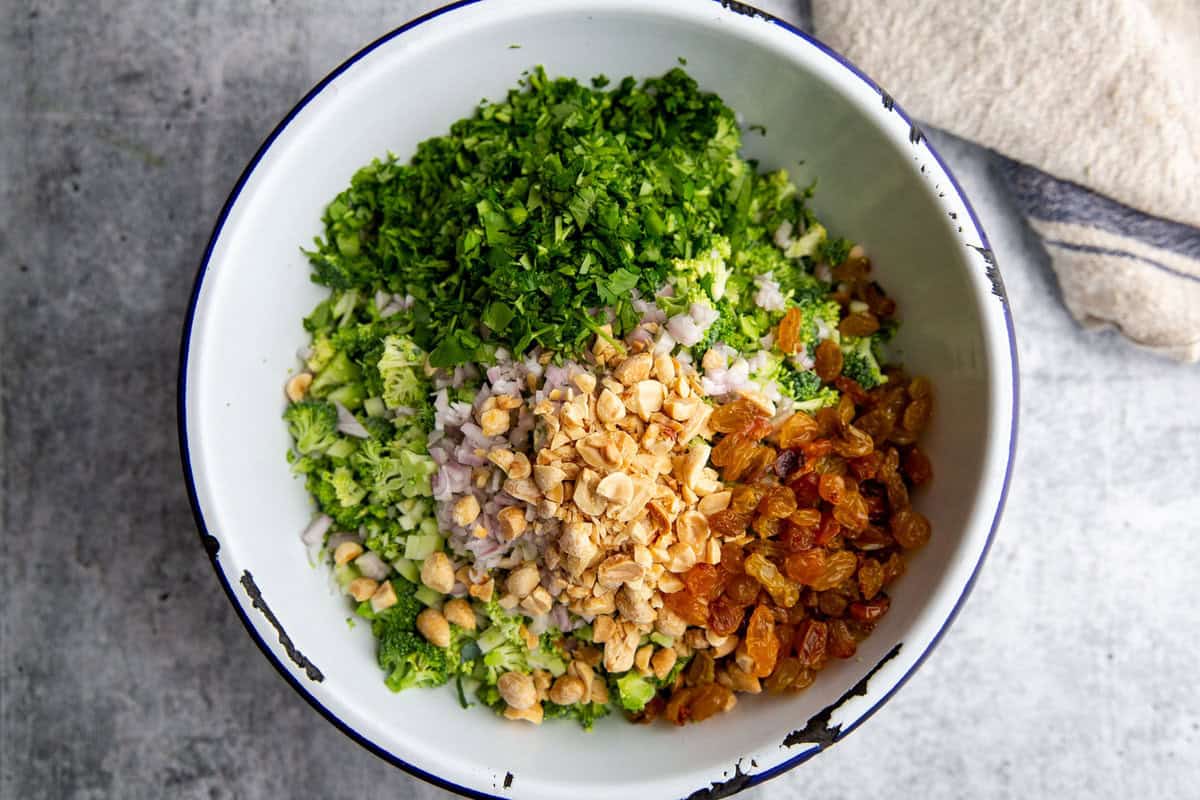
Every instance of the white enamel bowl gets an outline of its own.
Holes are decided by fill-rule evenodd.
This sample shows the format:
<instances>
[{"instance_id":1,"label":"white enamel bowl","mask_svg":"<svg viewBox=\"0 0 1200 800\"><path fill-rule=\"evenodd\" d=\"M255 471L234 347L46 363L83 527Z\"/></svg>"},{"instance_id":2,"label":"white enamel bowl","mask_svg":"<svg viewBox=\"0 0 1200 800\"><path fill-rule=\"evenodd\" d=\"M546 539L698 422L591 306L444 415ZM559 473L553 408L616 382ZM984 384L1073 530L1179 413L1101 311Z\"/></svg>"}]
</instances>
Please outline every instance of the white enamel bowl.
<instances>
[{"instance_id":1,"label":"white enamel bowl","mask_svg":"<svg viewBox=\"0 0 1200 800\"><path fill-rule=\"evenodd\" d=\"M743 6L698 0L485 0L452 6L392 32L354 56L308 94L267 140L241 177L219 219L198 275L183 338L179 401L181 446L195 514L218 576L252 636L283 675L321 714L376 754L435 783L470 795L537 798L685 797L718 783L725 792L756 783L801 763L872 715L924 659L963 603L994 534L1007 487L1015 433L1015 359L1011 319L985 236L951 175L905 116L879 88L819 42ZM732 714L687 729L630 725L611 717L589 735L566 722L534 726L504 722L482 709L460 710L452 690L389 693L380 678L367 625L347 628L348 607L331 593L326 572L311 567L299 538L312 513L303 486L288 470L281 386L306 338L299 321L322 296L299 249L319 233L323 205L346 185L356 168L389 151L408 158L420 140L442 133L484 97L500 97L527 68L541 64L552 75L658 76L682 59L693 76L767 134L746 133L746 151L766 168L787 167L801 185L820 178L814 207L835 232L863 243L875 260L878 280L896 297L905 320L896 343L906 365L934 381L938 409L926 442L937 476L916 502L933 523L934 537L895 589L891 611L855 659L830 665L808 691L790 698L743 697Z\"/></svg>"}]
</instances>

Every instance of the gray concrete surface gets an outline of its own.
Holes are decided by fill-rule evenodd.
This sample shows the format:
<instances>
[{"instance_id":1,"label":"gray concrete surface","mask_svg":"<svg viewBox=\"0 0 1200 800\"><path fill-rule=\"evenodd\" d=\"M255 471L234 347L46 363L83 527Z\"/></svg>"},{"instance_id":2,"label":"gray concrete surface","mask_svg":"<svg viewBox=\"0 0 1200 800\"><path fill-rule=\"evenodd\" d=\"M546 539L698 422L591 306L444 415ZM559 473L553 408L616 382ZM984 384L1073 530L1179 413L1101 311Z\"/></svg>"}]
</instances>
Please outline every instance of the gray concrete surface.
<instances>
[{"instance_id":1,"label":"gray concrete surface","mask_svg":"<svg viewBox=\"0 0 1200 800\"><path fill-rule=\"evenodd\" d=\"M180 476L173 405L178 333L194 270L220 204L261 138L313 82L360 45L428 7L426 2L176 2L1 2L0 7L0 478L0 798L445 797L363 751L320 718L284 684L241 628L198 544ZM973 198L996 247L1018 319L1023 381L1021 448L1008 512L988 567L957 625L912 682L862 730L802 768L746 795L754 798L1195 796L1200 774L1200 697L1193 678L1200 655L1194 597L1200 562L1199 372L1141 354L1112 334L1082 333L1063 310L1044 251L1011 208L988 152L937 134L933 137ZM791 15L799 11L783 0L770 6Z\"/></svg>"}]
</instances>

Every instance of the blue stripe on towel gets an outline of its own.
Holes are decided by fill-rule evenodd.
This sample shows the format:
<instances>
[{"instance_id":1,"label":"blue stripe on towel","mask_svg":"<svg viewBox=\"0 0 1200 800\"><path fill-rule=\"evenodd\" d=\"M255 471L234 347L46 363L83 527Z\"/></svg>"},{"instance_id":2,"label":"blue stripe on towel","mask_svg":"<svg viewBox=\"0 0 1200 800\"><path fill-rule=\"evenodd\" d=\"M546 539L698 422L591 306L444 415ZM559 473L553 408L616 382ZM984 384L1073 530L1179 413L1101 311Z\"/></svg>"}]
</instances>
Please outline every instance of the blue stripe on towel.
<instances>
[{"instance_id":1,"label":"blue stripe on towel","mask_svg":"<svg viewBox=\"0 0 1200 800\"><path fill-rule=\"evenodd\" d=\"M1192 275L1163 264L1161 262L1122 250L1095 246L1055 239L1045 239L1045 244L1073 251L1133 259L1150 265L1178 277L1200 283L1200 275Z\"/></svg>"},{"instance_id":2,"label":"blue stripe on towel","mask_svg":"<svg viewBox=\"0 0 1200 800\"><path fill-rule=\"evenodd\" d=\"M1084 225L1140 241L1144 244L1170 251L1200 261L1200 229L1184 224L1146 214L1072 182L1060 180L1035 168L1004 157L1001 169L1026 215L1038 219ZM1192 277L1145 258L1121 251L1111 252L1147 261L1174 273Z\"/></svg>"}]
</instances>

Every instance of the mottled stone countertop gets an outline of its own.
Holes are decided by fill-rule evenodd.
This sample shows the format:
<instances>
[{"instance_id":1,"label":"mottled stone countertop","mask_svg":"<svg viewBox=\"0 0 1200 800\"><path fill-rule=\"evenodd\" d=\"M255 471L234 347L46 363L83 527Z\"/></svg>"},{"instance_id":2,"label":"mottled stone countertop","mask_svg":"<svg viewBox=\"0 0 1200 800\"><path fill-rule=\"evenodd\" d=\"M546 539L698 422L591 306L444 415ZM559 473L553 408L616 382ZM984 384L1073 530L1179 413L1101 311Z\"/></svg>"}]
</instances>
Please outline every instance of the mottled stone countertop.
<instances>
[{"instance_id":1,"label":"mottled stone countertop","mask_svg":"<svg viewBox=\"0 0 1200 800\"><path fill-rule=\"evenodd\" d=\"M0 528L0 798L444 797L353 744L291 691L246 635L216 582L197 540L180 473L174 407L179 328L199 257L222 201L260 140L312 83L363 43L431 6L420 0L363 0L350 9L330 0L190 2L7 0L0 29ZM870 723L816 760L745 795L758 798L925 797L1195 797L1200 779L1200 640L1195 597L1200 564L1200 371L1147 356L1111 333L1085 333L1067 316L1042 247L1014 210L987 151L935 132L934 140L971 197L994 244L1016 314L1022 376L1022 426L1016 475L1004 523L975 593L932 659ZM804 12L781 0L769 7L792 17Z\"/></svg>"}]
</instances>

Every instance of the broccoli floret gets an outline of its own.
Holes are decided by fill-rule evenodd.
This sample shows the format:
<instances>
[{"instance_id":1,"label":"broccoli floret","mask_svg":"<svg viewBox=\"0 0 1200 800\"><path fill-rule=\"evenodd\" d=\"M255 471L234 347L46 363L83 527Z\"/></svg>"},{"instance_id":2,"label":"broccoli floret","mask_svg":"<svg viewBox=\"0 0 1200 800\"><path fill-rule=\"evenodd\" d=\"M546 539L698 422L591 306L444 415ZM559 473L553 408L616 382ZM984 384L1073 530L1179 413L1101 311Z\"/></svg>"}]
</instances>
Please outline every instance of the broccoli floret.
<instances>
[{"instance_id":1,"label":"broccoli floret","mask_svg":"<svg viewBox=\"0 0 1200 800\"><path fill-rule=\"evenodd\" d=\"M443 685L448 681L450 673L446 649L437 647L418 634L401 628L385 627L379 637L378 658L380 666L388 673L384 683L394 692L415 687L427 688Z\"/></svg>"},{"instance_id":2,"label":"broccoli floret","mask_svg":"<svg viewBox=\"0 0 1200 800\"><path fill-rule=\"evenodd\" d=\"M787 258L796 259L815 256L827 237L827 232L823 225L813 222L804 233L789 244L784 253Z\"/></svg>"},{"instance_id":3,"label":"broccoli floret","mask_svg":"<svg viewBox=\"0 0 1200 800\"><path fill-rule=\"evenodd\" d=\"M838 330L841 313L840 305L835 301L822 298L798 303L801 313L800 344L803 352L811 357L822 340L829 338L838 343L840 337Z\"/></svg>"},{"instance_id":4,"label":"broccoli floret","mask_svg":"<svg viewBox=\"0 0 1200 800\"><path fill-rule=\"evenodd\" d=\"M378 641L377 655L380 666L388 673L385 682L390 689L397 692L411 687L433 687L446 683L452 671L447 649L436 647L414 630L416 617L424 607L414 596L415 585L398 578L392 582L398 600L392 607L377 613L372 612L368 601L361 604L358 611L360 615L372 620L372 630Z\"/></svg>"},{"instance_id":5,"label":"broccoli floret","mask_svg":"<svg viewBox=\"0 0 1200 800\"><path fill-rule=\"evenodd\" d=\"M557 677L565 673L570 659L559 643L561 639L560 635L547 631L541 635L537 649L530 652L526 658L532 669L543 669L549 671L553 676Z\"/></svg>"},{"instance_id":6,"label":"broccoli floret","mask_svg":"<svg viewBox=\"0 0 1200 800\"><path fill-rule=\"evenodd\" d=\"M484 679L488 685L494 685L505 672L519 672L526 673L530 672L530 665L528 661L528 651L523 643L509 641L494 647L483 655L482 661L485 671Z\"/></svg>"},{"instance_id":7,"label":"broccoli floret","mask_svg":"<svg viewBox=\"0 0 1200 800\"><path fill-rule=\"evenodd\" d=\"M673 262L672 273L669 279L674 291L671 296L661 296L655 299L657 304L668 316L686 313L693 302L702 302L711 305L725 298L730 274L727 262L731 255L731 247L727 238L716 237L711 248L692 259L677 259Z\"/></svg>"},{"instance_id":8,"label":"broccoli floret","mask_svg":"<svg viewBox=\"0 0 1200 800\"><path fill-rule=\"evenodd\" d=\"M852 243L848 239L840 238L828 238L817 248L817 258L832 266L836 266L845 261L852 247Z\"/></svg>"},{"instance_id":9,"label":"broccoli floret","mask_svg":"<svg viewBox=\"0 0 1200 800\"><path fill-rule=\"evenodd\" d=\"M691 349L694 355L701 356L717 343L723 343L738 351L757 349L757 341L770 329L770 320L766 312L756 308L751 312L741 313L733 303L726 300L720 302L715 306L719 316L706 331L703 339Z\"/></svg>"},{"instance_id":10,"label":"broccoli floret","mask_svg":"<svg viewBox=\"0 0 1200 800\"><path fill-rule=\"evenodd\" d=\"M783 361L780 366L780 370L775 377L782 392L797 402L802 402L811 400L819 394L822 388L820 379L814 371L798 369L788 361Z\"/></svg>"},{"instance_id":11,"label":"broccoli floret","mask_svg":"<svg viewBox=\"0 0 1200 800\"><path fill-rule=\"evenodd\" d=\"M410 338L400 335L392 335L385 338L383 351L377 365L382 378L383 388L382 396L386 405L391 408L405 406L414 407L422 405L427 401L430 385L423 372L425 354Z\"/></svg>"},{"instance_id":12,"label":"broccoli floret","mask_svg":"<svg viewBox=\"0 0 1200 800\"><path fill-rule=\"evenodd\" d=\"M436 464L428 454L419 453L385 444L375 439L368 439L361 443L358 450L351 458L351 463L361 482L370 494L371 502L377 504L390 504L403 497L428 496L431 492L430 482L432 474L436 471Z\"/></svg>"},{"instance_id":13,"label":"broccoli floret","mask_svg":"<svg viewBox=\"0 0 1200 800\"><path fill-rule=\"evenodd\" d=\"M843 375L856 381L865 389L870 390L886 382L886 378L883 374L879 363L873 350L871 337L843 337L841 344L843 355Z\"/></svg>"},{"instance_id":14,"label":"broccoli floret","mask_svg":"<svg viewBox=\"0 0 1200 800\"><path fill-rule=\"evenodd\" d=\"M544 717L550 719L573 718L586 730L592 730L595 721L607 715L610 711L609 705L590 702L563 706L547 701L543 703Z\"/></svg>"},{"instance_id":15,"label":"broccoli floret","mask_svg":"<svg viewBox=\"0 0 1200 800\"><path fill-rule=\"evenodd\" d=\"M358 505L368 492L358 484L351 469L345 466L339 466L330 473L326 473L322 476L333 488L338 502L342 507L347 508Z\"/></svg>"},{"instance_id":16,"label":"broccoli floret","mask_svg":"<svg viewBox=\"0 0 1200 800\"><path fill-rule=\"evenodd\" d=\"M614 680L621 707L626 711L633 713L640 712L655 695L658 688L654 682L643 677L634 670L630 670Z\"/></svg>"},{"instance_id":17,"label":"broccoli floret","mask_svg":"<svg viewBox=\"0 0 1200 800\"><path fill-rule=\"evenodd\" d=\"M311 346L311 353L306 361L306 366L311 372L316 373L324 369L334 357L336 354L336 349L328 338L322 336L315 338Z\"/></svg>"},{"instance_id":18,"label":"broccoli floret","mask_svg":"<svg viewBox=\"0 0 1200 800\"><path fill-rule=\"evenodd\" d=\"M284 418L288 424L289 431L296 443L297 450L302 454L321 453L337 440L337 410L332 404L318 401L303 401L289 405L284 414Z\"/></svg>"},{"instance_id":19,"label":"broccoli floret","mask_svg":"<svg viewBox=\"0 0 1200 800\"><path fill-rule=\"evenodd\" d=\"M323 398L338 386L358 381L361 376L360 370L350 359L345 351L338 351L323 369L317 373L310 387L310 393L317 398Z\"/></svg>"}]
</instances>

